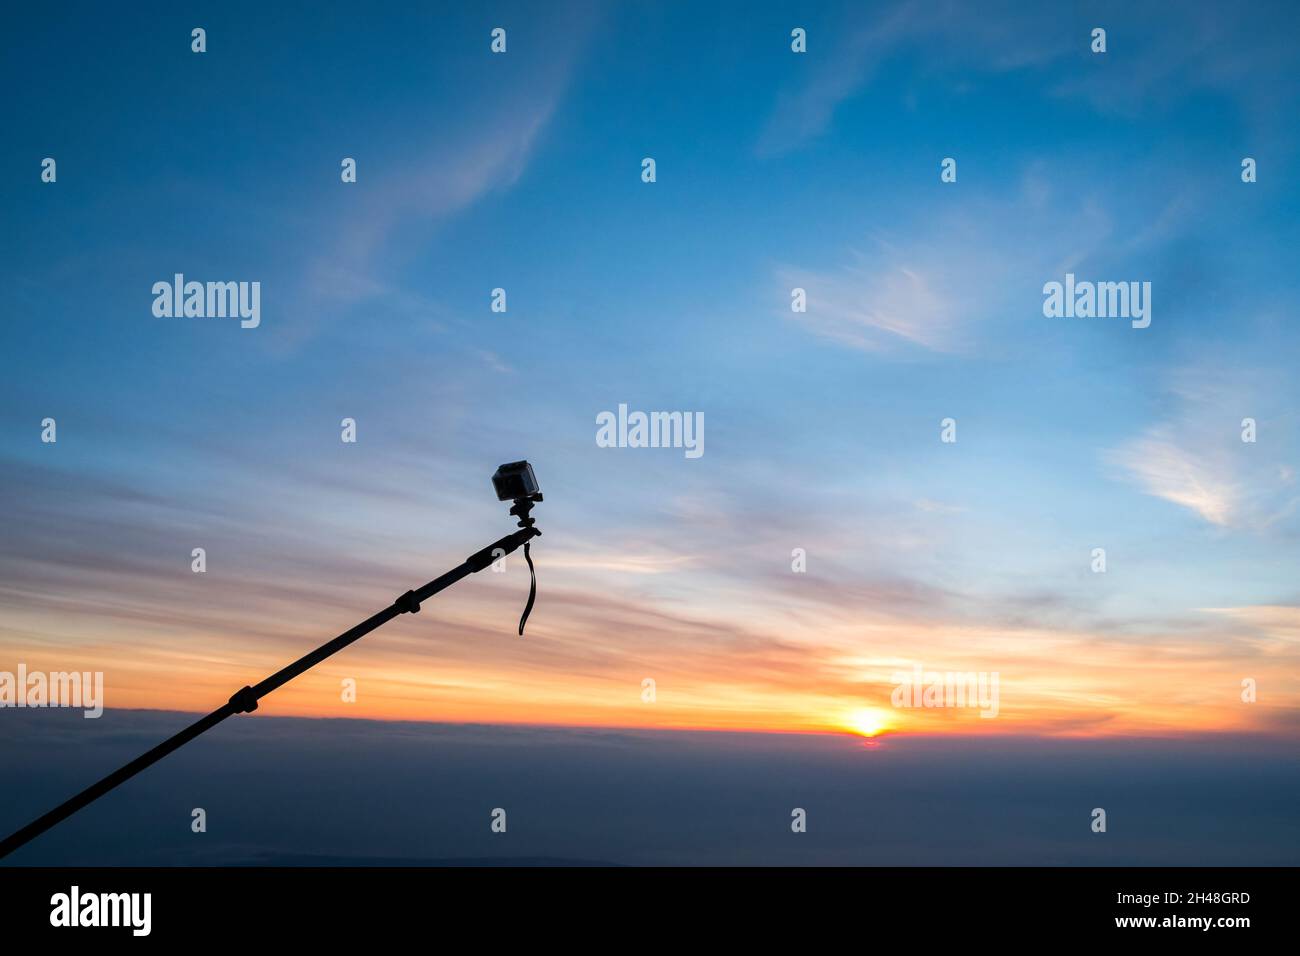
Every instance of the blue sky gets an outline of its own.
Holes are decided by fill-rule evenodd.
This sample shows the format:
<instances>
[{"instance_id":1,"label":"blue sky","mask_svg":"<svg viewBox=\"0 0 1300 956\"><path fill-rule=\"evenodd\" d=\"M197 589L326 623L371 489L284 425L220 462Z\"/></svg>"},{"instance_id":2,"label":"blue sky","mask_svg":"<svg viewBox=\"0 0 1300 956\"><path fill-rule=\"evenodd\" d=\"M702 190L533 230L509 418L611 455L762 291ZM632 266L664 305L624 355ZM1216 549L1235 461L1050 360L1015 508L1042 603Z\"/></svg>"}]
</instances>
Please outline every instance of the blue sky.
<instances>
[{"instance_id":1,"label":"blue sky","mask_svg":"<svg viewBox=\"0 0 1300 956\"><path fill-rule=\"evenodd\" d=\"M1295 272L1297 193L1295 12L1284 5L1114 5L1036 13L1014 4L755 4L426 6L155 6L130 19L85 5L17 16L4 56L8 87L0 263L9 293L0 410L11 535L1 551L9 656L122 660L122 700L151 706L148 675L179 667L201 701L209 670L238 682L466 555L507 528L486 483L497 462L530 457L545 489L536 646L465 644L465 635L507 630L524 585L517 573L474 583L460 611L433 612L434 644L390 638L376 658L430 675L454 666L459 690L507 696L522 680L539 720L600 722L583 701L657 671L683 683L678 723L810 727L851 697L878 698L881 667L961 649L984 670L1023 668L1031 726L1164 725L1208 691L1179 666L1221 662L1226 697L1242 676L1267 672L1279 694L1261 727L1291 726L1297 690ZM1043 317L1042 286L1070 271L1089 279L1153 283L1153 324ZM262 324L152 316L150 286L178 271L193 279L261 281ZM706 454L595 447L595 414L619 406L704 412ZM1145 668L1174 667L1176 689L1157 701L1120 700ZM1107 662L1076 687L1061 650ZM467 704L425 699L418 717L463 716ZM197 581L187 567L191 547L208 546L213 571ZM38 442L43 417L59 420L57 446ZM793 547L808 549L809 575L790 574ZM342 417L358 420L357 445L338 442ZM508 29L508 53L488 52L492 27ZM789 311L793 286L809 290L809 313ZM190 53L191 27L207 28L208 53ZM339 182L342 157L358 159L358 183ZM792 27L808 29L808 54L790 52ZM957 419L958 443L939 443L939 421ZM1108 29L1108 52L1089 52L1092 27ZM1092 548L1107 548L1107 575L1088 570ZM58 183L39 182L44 156L58 159ZM1243 156L1258 160L1259 182L1240 182ZM508 290L508 314L488 311L496 286ZM1260 423L1257 444L1238 439L1245 416ZM958 182L940 183L942 158L958 160ZM657 183L640 182L644 156L657 159ZM642 721L609 704L613 723Z\"/></svg>"}]
</instances>

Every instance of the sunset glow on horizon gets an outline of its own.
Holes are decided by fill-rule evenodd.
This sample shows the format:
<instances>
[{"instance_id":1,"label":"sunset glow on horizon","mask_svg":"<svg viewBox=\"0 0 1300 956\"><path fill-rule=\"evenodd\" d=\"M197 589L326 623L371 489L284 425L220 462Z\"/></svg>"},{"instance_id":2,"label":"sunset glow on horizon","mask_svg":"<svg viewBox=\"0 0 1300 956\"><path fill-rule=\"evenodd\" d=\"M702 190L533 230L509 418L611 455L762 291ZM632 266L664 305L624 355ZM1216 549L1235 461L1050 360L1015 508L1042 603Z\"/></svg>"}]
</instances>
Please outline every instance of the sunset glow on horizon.
<instances>
[{"instance_id":1,"label":"sunset glow on horizon","mask_svg":"<svg viewBox=\"0 0 1300 956\"><path fill-rule=\"evenodd\" d=\"M917 661L949 661L948 671L974 671L978 661L956 649L973 634L924 633L914 626L877 628L872 640L883 656L863 657L847 634L838 641L781 645L781 673L727 659L707 643L708 622L685 618L678 623L685 637L658 649L624 639L634 662L557 676L544 667L553 655L579 660L584 639L565 629L544 603L522 641L509 629L519 577L484 587L466 583L462 594L440 599L453 612L459 602L476 605L478 624L427 605L418 617L402 619L353 646L264 700L258 714L412 721L813 733L964 735L1010 734L1083 736L1138 735L1166 736L1203 732L1284 733L1290 692L1267 680L1269 702L1245 708L1222 661L1205 659L1187 645L1165 645L1156 656L1148 648L1110 647L1080 635L1023 634L1025 651L1002 661L997 719L983 719L976 708L893 707L896 678L911 662L884 654L891 647L925 650ZM201 713L221 703L233 690L270 673L342 628L348 619L335 610L301 626L300 637L282 633L264 647L247 638L224 644L215 634L204 639L208 654L202 665L170 648L169 630L161 623L134 634L130 656L102 644L67 645L54 652L44 643L10 644L9 652L33 670L104 670L108 708L174 709ZM1241 673L1285 675L1294 662L1275 655L1267 663L1242 657ZM536 548L548 603L565 606L557 569L547 573L546 551ZM1285 609L1272 609L1268 626L1293 630L1297 619ZM345 678L356 681L356 702L343 704L339 690ZM642 700L642 680L656 673L654 701ZM699 640L689 667L688 637Z\"/></svg>"}]
</instances>

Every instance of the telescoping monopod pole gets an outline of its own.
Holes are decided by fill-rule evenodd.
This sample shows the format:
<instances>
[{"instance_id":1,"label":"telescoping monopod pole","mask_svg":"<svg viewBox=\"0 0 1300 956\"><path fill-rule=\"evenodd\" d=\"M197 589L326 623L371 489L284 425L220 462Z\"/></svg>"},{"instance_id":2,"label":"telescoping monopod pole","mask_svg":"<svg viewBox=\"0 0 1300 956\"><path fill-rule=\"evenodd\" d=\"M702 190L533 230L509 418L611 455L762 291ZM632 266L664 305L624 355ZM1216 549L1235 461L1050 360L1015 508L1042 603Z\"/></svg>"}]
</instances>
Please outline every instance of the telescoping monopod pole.
<instances>
[{"instance_id":1,"label":"telescoping monopod pole","mask_svg":"<svg viewBox=\"0 0 1300 956\"><path fill-rule=\"evenodd\" d=\"M501 499L515 498L510 514L518 517L520 528L472 555L455 568L415 590L408 590L386 608L255 685L243 687L219 708L4 839L0 844L0 859L8 855L81 809L232 715L256 711L260 699L392 619L406 613L418 613L422 602L467 576L482 570L503 556L512 553L523 545L531 573L533 569L528 542L540 534L529 514L534 503L543 500L528 462L517 462L501 466L493 480ZM519 625L520 636L535 599L535 573L531 578L529 598Z\"/></svg>"}]
</instances>

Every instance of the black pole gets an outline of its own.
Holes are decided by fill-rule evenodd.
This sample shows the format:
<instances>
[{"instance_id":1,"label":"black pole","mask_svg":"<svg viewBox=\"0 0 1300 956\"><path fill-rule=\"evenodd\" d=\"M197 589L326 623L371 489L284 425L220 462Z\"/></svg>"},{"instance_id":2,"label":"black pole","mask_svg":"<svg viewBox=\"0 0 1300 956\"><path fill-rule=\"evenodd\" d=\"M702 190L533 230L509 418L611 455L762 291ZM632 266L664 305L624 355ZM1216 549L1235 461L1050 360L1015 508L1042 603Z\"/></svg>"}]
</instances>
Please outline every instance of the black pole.
<instances>
[{"instance_id":1,"label":"black pole","mask_svg":"<svg viewBox=\"0 0 1300 956\"><path fill-rule=\"evenodd\" d=\"M413 591L407 591L386 608L254 686L246 686L234 694L226 704L14 833L0 841L0 859L6 856L79 810L230 716L256 710L260 699L320 662L401 614L418 612L422 602L465 577L486 568L502 555L511 553L541 532L534 528L525 508L520 524L525 526L472 555L457 567Z\"/></svg>"}]
</instances>

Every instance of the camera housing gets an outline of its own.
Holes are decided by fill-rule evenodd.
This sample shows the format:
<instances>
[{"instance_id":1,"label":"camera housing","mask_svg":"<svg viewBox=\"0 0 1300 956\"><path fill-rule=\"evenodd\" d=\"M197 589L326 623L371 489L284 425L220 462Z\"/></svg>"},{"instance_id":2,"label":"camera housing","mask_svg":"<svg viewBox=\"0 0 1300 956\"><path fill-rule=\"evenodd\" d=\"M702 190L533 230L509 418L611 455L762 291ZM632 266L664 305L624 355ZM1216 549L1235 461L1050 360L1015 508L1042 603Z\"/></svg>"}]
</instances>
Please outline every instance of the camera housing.
<instances>
[{"instance_id":1,"label":"camera housing","mask_svg":"<svg viewBox=\"0 0 1300 956\"><path fill-rule=\"evenodd\" d=\"M540 489L531 464L525 460L500 465L491 479L499 500L503 501L529 499L540 500Z\"/></svg>"}]
</instances>

